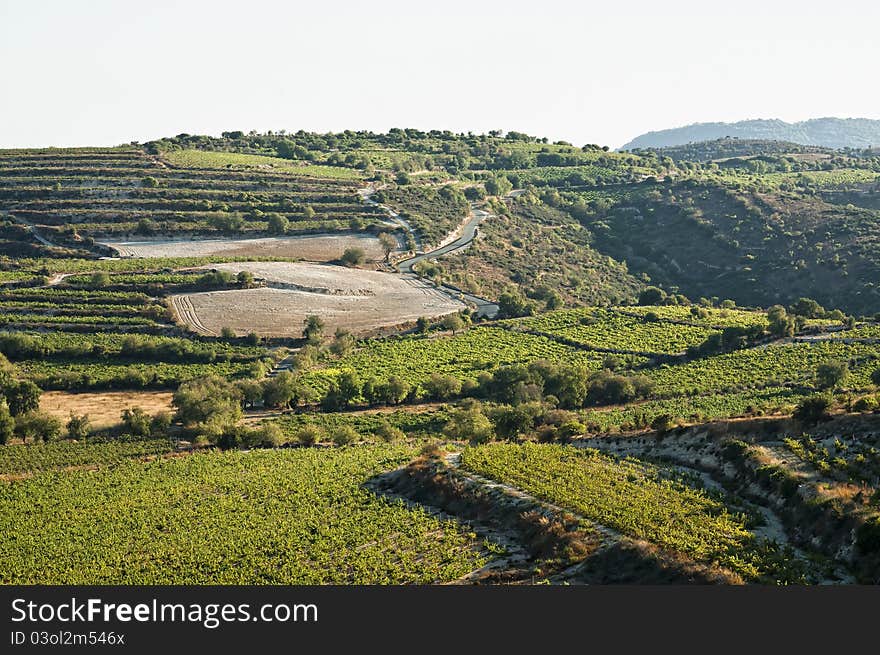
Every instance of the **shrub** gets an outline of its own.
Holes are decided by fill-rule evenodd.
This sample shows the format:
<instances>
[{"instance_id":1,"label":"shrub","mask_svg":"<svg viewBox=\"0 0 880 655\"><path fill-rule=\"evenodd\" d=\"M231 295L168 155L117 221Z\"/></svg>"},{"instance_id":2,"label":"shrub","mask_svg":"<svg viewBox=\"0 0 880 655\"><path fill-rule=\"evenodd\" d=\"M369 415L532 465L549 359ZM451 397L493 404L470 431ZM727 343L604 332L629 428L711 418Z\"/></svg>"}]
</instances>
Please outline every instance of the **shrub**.
<instances>
[{"instance_id":1,"label":"shrub","mask_svg":"<svg viewBox=\"0 0 880 655\"><path fill-rule=\"evenodd\" d=\"M669 414L665 413L661 413L652 420L650 424L651 428L661 434L665 434L674 426L675 422L674 418Z\"/></svg>"},{"instance_id":2,"label":"shrub","mask_svg":"<svg viewBox=\"0 0 880 655\"><path fill-rule=\"evenodd\" d=\"M361 435L352 426L343 425L334 429L331 434L331 439L336 446L344 446L358 441L361 439Z\"/></svg>"},{"instance_id":3,"label":"shrub","mask_svg":"<svg viewBox=\"0 0 880 655\"><path fill-rule=\"evenodd\" d=\"M836 387L844 382L848 374L848 369L845 363L837 361L831 361L818 366L816 370L816 384L819 389L830 389Z\"/></svg>"},{"instance_id":4,"label":"shrub","mask_svg":"<svg viewBox=\"0 0 880 655\"><path fill-rule=\"evenodd\" d=\"M390 442L404 439L406 435L401 429L391 425L388 421L383 419L379 424L374 433L385 442Z\"/></svg>"},{"instance_id":5,"label":"shrub","mask_svg":"<svg viewBox=\"0 0 880 655\"><path fill-rule=\"evenodd\" d=\"M304 446L310 446L323 441L326 439L326 431L318 425L308 424L299 429L295 436L297 442Z\"/></svg>"},{"instance_id":6,"label":"shrub","mask_svg":"<svg viewBox=\"0 0 880 655\"><path fill-rule=\"evenodd\" d=\"M91 433L91 425L88 415L75 415L71 414L70 418L66 425L67 435L68 439L82 440L86 439Z\"/></svg>"},{"instance_id":7,"label":"shrub","mask_svg":"<svg viewBox=\"0 0 880 655\"><path fill-rule=\"evenodd\" d=\"M151 433L151 419L141 407L134 407L129 409L125 409L121 415L121 419L126 432L134 436L141 437L148 437Z\"/></svg>"},{"instance_id":8,"label":"shrub","mask_svg":"<svg viewBox=\"0 0 880 655\"><path fill-rule=\"evenodd\" d=\"M366 253L362 248L354 247L349 247L344 252L340 259L341 259L342 263L349 267L354 267L362 265L366 260Z\"/></svg>"},{"instance_id":9,"label":"shrub","mask_svg":"<svg viewBox=\"0 0 880 655\"><path fill-rule=\"evenodd\" d=\"M32 411L15 418L15 435L25 441L30 440L34 442L41 440L45 442L52 441L60 437L62 430L62 425L60 420L53 416L47 413L39 411Z\"/></svg>"},{"instance_id":10,"label":"shrub","mask_svg":"<svg viewBox=\"0 0 880 655\"><path fill-rule=\"evenodd\" d=\"M803 399L799 402L793 413L794 418L804 423L809 424L816 423L828 417L828 412L832 405L831 399L825 395L814 395Z\"/></svg>"}]
</instances>

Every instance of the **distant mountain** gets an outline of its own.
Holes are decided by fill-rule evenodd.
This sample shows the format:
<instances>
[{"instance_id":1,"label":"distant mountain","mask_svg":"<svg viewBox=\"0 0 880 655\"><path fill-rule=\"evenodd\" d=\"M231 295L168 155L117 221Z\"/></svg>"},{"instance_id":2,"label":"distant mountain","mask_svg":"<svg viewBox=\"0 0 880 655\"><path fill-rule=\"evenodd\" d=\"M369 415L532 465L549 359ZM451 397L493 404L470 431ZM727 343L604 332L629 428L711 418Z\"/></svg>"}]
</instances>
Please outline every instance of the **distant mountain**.
<instances>
[{"instance_id":1,"label":"distant mountain","mask_svg":"<svg viewBox=\"0 0 880 655\"><path fill-rule=\"evenodd\" d=\"M641 148L660 148L731 137L750 139L785 141L801 144L831 148L855 148L862 149L880 145L880 120L863 119L818 118L790 124L780 120L750 120L733 123L699 123L678 128L649 132L639 136L623 146L620 150L629 150Z\"/></svg>"}]
</instances>

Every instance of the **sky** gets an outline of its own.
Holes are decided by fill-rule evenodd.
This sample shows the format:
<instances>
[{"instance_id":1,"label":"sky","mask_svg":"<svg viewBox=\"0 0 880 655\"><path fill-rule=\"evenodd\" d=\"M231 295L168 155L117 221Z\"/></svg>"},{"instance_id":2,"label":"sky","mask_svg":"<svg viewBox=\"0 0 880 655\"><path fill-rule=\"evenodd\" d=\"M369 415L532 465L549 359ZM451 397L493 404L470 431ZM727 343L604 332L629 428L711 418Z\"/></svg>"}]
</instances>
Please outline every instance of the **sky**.
<instances>
[{"instance_id":1,"label":"sky","mask_svg":"<svg viewBox=\"0 0 880 655\"><path fill-rule=\"evenodd\" d=\"M771 118L793 121L826 116L880 118L880 3L875 0L814 0L640 1L484 0L236 1L0 0L0 147L112 145L185 133L214 134L230 130L385 131L392 127L478 132L514 130L580 145L592 143L617 147L643 132L700 122Z\"/></svg>"}]
</instances>

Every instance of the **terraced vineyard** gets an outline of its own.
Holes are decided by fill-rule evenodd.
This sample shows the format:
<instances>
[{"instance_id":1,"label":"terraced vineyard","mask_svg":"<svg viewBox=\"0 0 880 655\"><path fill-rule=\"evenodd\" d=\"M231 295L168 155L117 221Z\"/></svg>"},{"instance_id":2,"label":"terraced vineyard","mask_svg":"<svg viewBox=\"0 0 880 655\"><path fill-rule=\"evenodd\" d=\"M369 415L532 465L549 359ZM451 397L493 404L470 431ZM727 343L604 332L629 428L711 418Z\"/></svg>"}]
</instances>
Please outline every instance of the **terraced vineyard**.
<instances>
[{"instance_id":1,"label":"terraced vineyard","mask_svg":"<svg viewBox=\"0 0 880 655\"><path fill-rule=\"evenodd\" d=\"M617 312L599 309L586 308L575 310L563 310L544 314L531 318L512 320L505 323L515 328L559 337L584 346L593 348L652 354L672 354L684 352L688 347L698 345L716 331L706 327L673 324L664 322L650 322Z\"/></svg>"},{"instance_id":2,"label":"terraced vineyard","mask_svg":"<svg viewBox=\"0 0 880 655\"><path fill-rule=\"evenodd\" d=\"M0 212L9 212L19 223L35 225L38 232L52 243L78 249L86 245L76 235L83 234L101 238L109 235L239 232L264 232L267 228L266 214L279 214L289 221L288 233L303 233L361 229L382 219L376 210L361 204L356 194L358 172L345 168L288 166L279 167L278 160L247 155L179 151L171 154L169 163L133 147L101 150L0 151Z\"/></svg>"},{"instance_id":3,"label":"terraced vineyard","mask_svg":"<svg viewBox=\"0 0 880 655\"><path fill-rule=\"evenodd\" d=\"M578 365L588 370L598 370L603 362L600 354L578 350L545 337L523 334L516 334L504 329L492 327L479 327L454 336L409 337L367 342L360 350L308 375L311 384L321 390L343 371L357 371L362 379L375 378L385 381L394 376L403 378L415 386L420 385L434 373L448 374L461 379L475 380L481 371L490 371L499 366L525 362L541 359Z\"/></svg>"},{"instance_id":4,"label":"terraced vineyard","mask_svg":"<svg viewBox=\"0 0 880 655\"><path fill-rule=\"evenodd\" d=\"M373 476L408 460L414 453L404 446L378 446L347 449L210 453L148 463L128 462L97 471L42 474L19 482L5 483L0 505L0 533L17 537L0 541L0 581L4 584L201 584L214 583L309 584L345 583L352 584L428 583L450 582L485 563L482 547L471 532L455 522L431 517L426 511L375 496L361 485Z\"/></svg>"},{"instance_id":5,"label":"terraced vineyard","mask_svg":"<svg viewBox=\"0 0 880 655\"><path fill-rule=\"evenodd\" d=\"M787 385L811 387L814 383L816 369L819 365L832 361L847 362L850 371L847 387L858 389L870 386L870 375L878 366L880 354L876 346L864 344L846 344L828 341L809 344L797 343L736 351L675 365L664 365L645 372L657 383L657 393L666 396L704 393L719 390L736 390Z\"/></svg>"},{"instance_id":6,"label":"terraced vineyard","mask_svg":"<svg viewBox=\"0 0 880 655\"><path fill-rule=\"evenodd\" d=\"M799 579L801 573L785 552L776 545L762 542L747 529L747 518L728 509L720 499L670 476L668 472L636 460L617 460L597 452L569 447L528 444L495 444L464 450L461 463L466 469L517 487L578 513L588 519L700 560L716 563L733 570L748 580L790 581Z\"/></svg>"}]
</instances>

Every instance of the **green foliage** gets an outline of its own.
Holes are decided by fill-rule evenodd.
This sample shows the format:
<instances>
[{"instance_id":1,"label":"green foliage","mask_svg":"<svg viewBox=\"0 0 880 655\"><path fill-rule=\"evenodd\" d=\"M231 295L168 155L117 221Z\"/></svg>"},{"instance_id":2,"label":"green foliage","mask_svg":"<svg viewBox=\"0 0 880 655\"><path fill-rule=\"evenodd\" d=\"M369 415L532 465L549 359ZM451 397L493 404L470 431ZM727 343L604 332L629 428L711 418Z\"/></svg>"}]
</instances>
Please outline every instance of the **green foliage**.
<instances>
[{"instance_id":1,"label":"green foliage","mask_svg":"<svg viewBox=\"0 0 880 655\"><path fill-rule=\"evenodd\" d=\"M717 563L736 572L748 580L790 580L798 573L784 553L757 538L745 528L745 517L732 512L720 501L702 490L692 487L660 468L631 459L617 460L594 451L562 446L525 443L521 445L495 444L466 449L462 457L462 465L469 470L517 487L631 536L648 540L663 547L688 554L698 560Z\"/></svg>"},{"instance_id":2,"label":"green foliage","mask_svg":"<svg viewBox=\"0 0 880 655\"><path fill-rule=\"evenodd\" d=\"M267 584L352 584L433 583L452 581L486 563L478 541L456 522L434 518L425 511L383 498L364 486L367 480L414 457L414 451L404 446L383 445L340 449L298 449L213 452L151 462L123 462L114 467L97 471L45 474L6 486L0 504L0 548L4 564L0 578L2 584L241 584L261 581ZM132 540L128 525L150 526L150 540ZM68 518L62 523L51 518L62 513Z\"/></svg>"}]
</instances>

